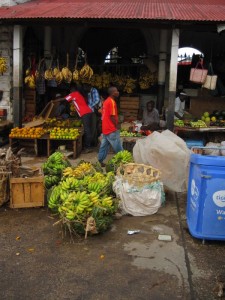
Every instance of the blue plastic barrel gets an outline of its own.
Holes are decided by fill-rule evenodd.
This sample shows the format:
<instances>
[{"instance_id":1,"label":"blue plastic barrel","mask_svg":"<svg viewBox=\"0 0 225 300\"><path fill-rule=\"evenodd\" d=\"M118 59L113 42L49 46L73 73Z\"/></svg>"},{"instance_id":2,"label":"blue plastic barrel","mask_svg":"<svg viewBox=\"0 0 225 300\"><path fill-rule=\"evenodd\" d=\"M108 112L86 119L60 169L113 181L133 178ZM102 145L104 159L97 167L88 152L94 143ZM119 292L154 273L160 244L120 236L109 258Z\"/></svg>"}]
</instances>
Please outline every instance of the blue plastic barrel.
<instances>
[{"instance_id":1,"label":"blue plastic barrel","mask_svg":"<svg viewBox=\"0 0 225 300\"><path fill-rule=\"evenodd\" d=\"M225 156L206 156L198 154L192 154L190 160L190 167L187 200L187 223L191 235L197 238L205 240L225 240Z\"/></svg>"}]
</instances>

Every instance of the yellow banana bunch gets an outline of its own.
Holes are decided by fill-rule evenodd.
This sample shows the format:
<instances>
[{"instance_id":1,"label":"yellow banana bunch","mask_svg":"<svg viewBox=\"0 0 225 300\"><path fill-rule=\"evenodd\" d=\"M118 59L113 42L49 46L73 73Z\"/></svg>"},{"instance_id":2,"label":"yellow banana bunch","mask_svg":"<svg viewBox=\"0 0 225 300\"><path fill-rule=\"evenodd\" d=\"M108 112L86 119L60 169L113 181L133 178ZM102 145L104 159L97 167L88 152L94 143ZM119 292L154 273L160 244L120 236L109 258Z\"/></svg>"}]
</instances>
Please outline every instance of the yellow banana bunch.
<instances>
[{"instance_id":1,"label":"yellow banana bunch","mask_svg":"<svg viewBox=\"0 0 225 300\"><path fill-rule=\"evenodd\" d=\"M73 73L73 79L75 82L79 80L79 72L76 68Z\"/></svg>"},{"instance_id":2,"label":"yellow banana bunch","mask_svg":"<svg viewBox=\"0 0 225 300\"><path fill-rule=\"evenodd\" d=\"M113 202L112 197L108 196L110 197L106 197L102 199L101 198L101 203L103 207L110 208L113 206Z\"/></svg>"},{"instance_id":3,"label":"yellow banana bunch","mask_svg":"<svg viewBox=\"0 0 225 300\"><path fill-rule=\"evenodd\" d=\"M105 88L109 87L110 86L111 78L111 73L109 73L103 72L102 75L102 87Z\"/></svg>"},{"instance_id":4,"label":"yellow banana bunch","mask_svg":"<svg viewBox=\"0 0 225 300\"><path fill-rule=\"evenodd\" d=\"M46 70L44 74L45 79L48 80L48 81L53 79L53 73L51 68L50 68Z\"/></svg>"},{"instance_id":5,"label":"yellow banana bunch","mask_svg":"<svg viewBox=\"0 0 225 300\"><path fill-rule=\"evenodd\" d=\"M63 75L61 71L60 71L55 75L55 79L58 85L63 81Z\"/></svg>"},{"instance_id":6,"label":"yellow banana bunch","mask_svg":"<svg viewBox=\"0 0 225 300\"><path fill-rule=\"evenodd\" d=\"M65 82L70 83L72 81L72 77L73 77L72 73L69 69L68 67L63 67L61 71L61 72L63 76L63 80L64 78Z\"/></svg>"},{"instance_id":7,"label":"yellow banana bunch","mask_svg":"<svg viewBox=\"0 0 225 300\"><path fill-rule=\"evenodd\" d=\"M69 167L68 167L64 169L63 172L63 176L66 176L64 177L69 176L73 176L73 168Z\"/></svg>"},{"instance_id":8,"label":"yellow banana bunch","mask_svg":"<svg viewBox=\"0 0 225 300\"><path fill-rule=\"evenodd\" d=\"M25 84L27 84L29 88L34 89L35 89L36 86L35 81L35 77L33 75L30 75L26 76L24 80Z\"/></svg>"},{"instance_id":9,"label":"yellow banana bunch","mask_svg":"<svg viewBox=\"0 0 225 300\"><path fill-rule=\"evenodd\" d=\"M130 77L128 77L126 81L125 87L124 87L123 91L127 93L132 93L133 91L136 87L135 82L136 84L136 80Z\"/></svg>"},{"instance_id":10,"label":"yellow banana bunch","mask_svg":"<svg viewBox=\"0 0 225 300\"><path fill-rule=\"evenodd\" d=\"M91 79L91 77L92 77L94 73L92 68L86 63L85 63L83 67L81 69L79 75L81 79Z\"/></svg>"},{"instance_id":11,"label":"yellow banana bunch","mask_svg":"<svg viewBox=\"0 0 225 300\"><path fill-rule=\"evenodd\" d=\"M7 62L6 58L1 56L0 59L0 72L3 76L3 72L4 73L7 71L8 67L7 66Z\"/></svg>"},{"instance_id":12,"label":"yellow banana bunch","mask_svg":"<svg viewBox=\"0 0 225 300\"><path fill-rule=\"evenodd\" d=\"M61 71L56 67L55 67L52 72L54 78L55 76L56 78L57 74Z\"/></svg>"}]
</instances>

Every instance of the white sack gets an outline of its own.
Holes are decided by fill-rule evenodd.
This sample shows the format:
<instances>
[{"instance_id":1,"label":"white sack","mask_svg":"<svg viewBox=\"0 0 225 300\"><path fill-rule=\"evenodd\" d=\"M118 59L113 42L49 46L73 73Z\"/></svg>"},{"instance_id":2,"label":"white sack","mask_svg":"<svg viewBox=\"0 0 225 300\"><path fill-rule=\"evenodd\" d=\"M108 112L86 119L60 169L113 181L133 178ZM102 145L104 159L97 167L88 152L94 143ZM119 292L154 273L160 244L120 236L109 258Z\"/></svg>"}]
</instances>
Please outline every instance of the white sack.
<instances>
[{"instance_id":1,"label":"white sack","mask_svg":"<svg viewBox=\"0 0 225 300\"><path fill-rule=\"evenodd\" d=\"M216 156L220 156L220 149L206 149L204 151L206 155ZM219 147L220 148L221 146L221 144L219 143L208 142L205 146L206 147L210 147L215 148Z\"/></svg>"},{"instance_id":2,"label":"white sack","mask_svg":"<svg viewBox=\"0 0 225 300\"><path fill-rule=\"evenodd\" d=\"M161 179L164 185L169 189L176 192L187 192L189 166L190 156L191 152L184 141L176 135L170 131L166 130L161 133L155 131L150 135L143 139L137 140L137 141L133 149L133 156L136 163L142 163L153 166L161 171Z\"/></svg>"},{"instance_id":3,"label":"white sack","mask_svg":"<svg viewBox=\"0 0 225 300\"><path fill-rule=\"evenodd\" d=\"M165 198L163 188L162 182L158 181L140 188L135 187L131 185L120 177L116 176L115 180L113 184L113 189L117 197L121 200L119 206L123 214L129 214L135 216L144 216L151 215L157 212Z\"/></svg>"}]
</instances>

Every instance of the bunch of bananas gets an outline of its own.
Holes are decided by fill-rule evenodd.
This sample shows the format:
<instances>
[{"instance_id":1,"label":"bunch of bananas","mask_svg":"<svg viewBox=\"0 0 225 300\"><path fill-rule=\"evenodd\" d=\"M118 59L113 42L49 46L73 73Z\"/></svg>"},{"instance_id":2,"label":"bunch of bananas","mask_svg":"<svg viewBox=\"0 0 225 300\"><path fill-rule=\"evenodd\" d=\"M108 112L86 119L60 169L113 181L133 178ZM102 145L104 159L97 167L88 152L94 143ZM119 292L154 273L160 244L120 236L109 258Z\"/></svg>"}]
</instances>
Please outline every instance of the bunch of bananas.
<instances>
[{"instance_id":1,"label":"bunch of bananas","mask_svg":"<svg viewBox=\"0 0 225 300\"><path fill-rule=\"evenodd\" d=\"M89 79L90 80L94 73L92 68L86 63L85 63L83 67L81 69L79 73L80 78L83 80Z\"/></svg>"},{"instance_id":2,"label":"bunch of bananas","mask_svg":"<svg viewBox=\"0 0 225 300\"><path fill-rule=\"evenodd\" d=\"M70 165L69 161L65 158L63 154L59 152L54 152L43 165L42 167L44 175L59 175L61 176L64 169L68 167Z\"/></svg>"},{"instance_id":3,"label":"bunch of bananas","mask_svg":"<svg viewBox=\"0 0 225 300\"><path fill-rule=\"evenodd\" d=\"M66 168L63 172L63 176L72 176L80 179L87 175L95 172L95 170L91 163L85 162L83 162L76 167L77 168L72 168L70 167Z\"/></svg>"},{"instance_id":4,"label":"bunch of bananas","mask_svg":"<svg viewBox=\"0 0 225 300\"><path fill-rule=\"evenodd\" d=\"M7 61L5 57L0 56L0 72L3 76L3 72L4 74L7 70L8 69L7 65Z\"/></svg>"},{"instance_id":5,"label":"bunch of bananas","mask_svg":"<svg viewBox=\"0 0 225 300\"><path fill-rule=\"evenodd\" d=\"M56 175L45 175L44 177L44 181L46 189L50 189L52 186L57 185L60 181L61 177Z\"/></svg>"},{"instance_id":6,"label":"bunch of bananas","mask_svg":"<svg viewBox=\"0 0 225 300\"><path fill-rule=\"evenodd\" d=\"M155 71L154 73L148 70L149 71L142 71L139 78L139 84L140 88L144 90L145 89L146 89L150 88L153 84L157 83L157 74Z\"/></svg>"},{"instance_id":7,"label":"bunch of bananas","mask_svg":"<svg viewBox=\"0 0 225 300\"><path fill-rule=\"evenodd\" d=\"M130 163L133 162L133 158L131 153L127 150L122 150L124 151L121 151L116 154L107 162L106 167L106 171L112 171L116 172L117 168L122 164Z\"/></svg>"},{"instance_id":8,"label":"bunch of bananas","mask_svg":"<svg viewBox=\"0 0 225 300\"><path fill-rule=\"evenodd\" d=\"M79 72L75 67L75 70L73 72L73 81L75 82L79 80Z\"/></svg>"},{"instance_id":9,"label":"bunch of bananas","mask_svg":"<svg viewBox=\"0 0 225 300\"><path fill-rule=\"evenodd\" d=\"M77 234L84 234L88 218L93 218L96 223L97 230L96 233L104 231L108 229L113 220L112 216L115 212L117 208L117 203L111 195L112 191L112 184L114 180L114 173L110 172L106 174L96 171L93 165L92 166L89 162L81 161L76 168L67 167L64 171L64 175L58 185L53 187L48 196L48 205L50 209L59 214L60 219L62 219L64 225L68 228L70 232L74 232ZM74 177L74 171L79 169L79 172L75 173L80 178ZM55 161L54 155L53 157Z\"/></svg>"},{"instance_id":10,"label":"bunch of bananas","mask_svg":"<svg viewBox=\"0 0 225 300\"><path fill-rule=\"evenodd\" d=\"M48 81L52 80L53 78L54 80L53 72L51 68L49 68L45 71L44 76L44 78Z\"/></svg>"},{"instance_id":11,"label":"bunch of bananas","mask_svg":"<svg viewBox=\"0 0 225 300\"><path fill-rule=\"evenodd\" d=\"M136 79L130 78L132 77L128 77L126 80L126 81L123 91L129 94L129 93L133 93L133 91L136 87Z\"/></svg>"},{"instance_id":12,"label":"bunch of bananas","mask_svg":"<svg viewBox=\"0 0 225 300\"><path fill-rule=\"evenodd\" d=\"M63 76L62 72L60 71L55 75L55 79L58 85L62 82L64 77Z\"/></svg>"},{"instance_id":13,"label":"bunch of bananas","mask_svg":"<svg viewBox=\"0 0 225 300\"><path fill-rule=\"evenodd\" d=\"M63 67L61 71L63 78L66 83L71 83L73 77L72 73L67 66L65 67Z\"/></svg>"},{"instance_id":14,"label":"bunch of bananas","mask_svg":"<svg viewBox=\"0 0 225 300\"><path fill-rule=\"evenodd\" d=\"M32 74L30 69L27 69L25 73L26 73L26 76L24 80L25 84L27 84L29 88L34 89L35 89L36 85L35 80L36 82L35 76Z\"/></svg>"}]
</instances>

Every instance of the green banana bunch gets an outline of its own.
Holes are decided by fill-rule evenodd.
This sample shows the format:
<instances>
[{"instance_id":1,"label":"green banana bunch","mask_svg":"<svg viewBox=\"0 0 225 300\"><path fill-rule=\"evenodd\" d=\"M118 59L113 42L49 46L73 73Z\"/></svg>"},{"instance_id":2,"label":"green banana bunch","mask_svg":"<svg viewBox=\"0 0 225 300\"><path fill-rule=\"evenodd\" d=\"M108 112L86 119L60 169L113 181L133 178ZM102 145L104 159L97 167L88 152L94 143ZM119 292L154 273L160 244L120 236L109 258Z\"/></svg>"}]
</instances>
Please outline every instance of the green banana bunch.
<instances>
[{"instance_id":1,"label":"green banana bunch","mask_svg":"<svg viewBox=\"0 0 225 300\"><path fill-rule=\"evenodd\" d=\"M44 178L45 187L48 189L55 185L59 183L60 179L60 177L53 175L45 175Z\"/></svg>"}]
</instances>

